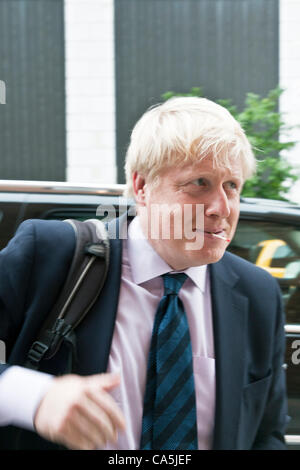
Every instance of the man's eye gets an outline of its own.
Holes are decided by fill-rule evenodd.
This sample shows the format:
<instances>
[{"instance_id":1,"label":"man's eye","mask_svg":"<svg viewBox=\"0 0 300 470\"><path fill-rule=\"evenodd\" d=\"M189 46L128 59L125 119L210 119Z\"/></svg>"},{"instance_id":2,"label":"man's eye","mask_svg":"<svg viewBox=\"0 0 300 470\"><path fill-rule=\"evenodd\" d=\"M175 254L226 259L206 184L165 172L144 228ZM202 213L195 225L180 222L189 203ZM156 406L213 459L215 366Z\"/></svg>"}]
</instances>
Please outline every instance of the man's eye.
<instances>
[{"instance_id":1,"label":"man's eye","mask_svg":"<svg viewBox=\"0 0 300 470\"><path fill-rule=\"evenodd\" d=\"M234 181L230 181L226 183L228 188L231 190L235 190L239 188L238 187L237 183L233 182Z\"/></svg>"},{"instance_id":2,"label":"man's eye","mask_svg":"<svg viewBox=\"0 0 300 470\"><path fill-rule=\"evenodd\" d=\"M203 178L199 178L197 179L192 181L191 183L196 185L199 186L203 186L205 184L205 180Z\"/></svg>"}]
</instances>

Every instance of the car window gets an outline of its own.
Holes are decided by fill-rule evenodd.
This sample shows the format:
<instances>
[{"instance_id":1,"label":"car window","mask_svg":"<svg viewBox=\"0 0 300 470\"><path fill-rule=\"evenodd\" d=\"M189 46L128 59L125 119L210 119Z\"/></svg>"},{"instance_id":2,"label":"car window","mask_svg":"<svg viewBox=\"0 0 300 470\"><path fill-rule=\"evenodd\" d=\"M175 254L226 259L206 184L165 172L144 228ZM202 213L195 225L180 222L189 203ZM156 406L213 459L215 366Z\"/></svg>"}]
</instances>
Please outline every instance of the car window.
<instances>
[{"instance_id":1,"label":"car window","mask_svg":"<svg viewBox=\"0 0 300 470\"><path fill-rule=\"evenodd\" d=\"M20 221L21 209L22 204L16 199L16 201L2 201L0 211L0 250L6 246L8 242L13 236L18 225Z\"/></svg>"},{"instance_id":2,"label":"car window","mask_svg":"<svg viewBox=\"0 0 300 470\"><path fill-rule=\"evenodd\" d=\"M43 214L42 218L49 220L63 220L71 218L76 220L83 221L89 219L94 219L105 220L105 222L110 221L115 218L119 216L119 207L114 205L108 205L110 206L102 205L86 208L74 208L54 209L47 212ZM121 213L126 212L126 207L121 207Z\"/></svg>"},{"instance_id":3,"label":"car window","mask_svg":"<svg viewBox=\"0 0 300 470\"><path fill-rule=\"evenodd\" d=\"M300 228L287 224L268 222L244 220L242 219L239 223L236 235L229 246L228 250L238 255L264 269L277 279L281 289L285 306L287 323L300 324Z\"/></svg>"},{"instance_id":4,"label":"car window","mask_svg":"<svg viewBox=\"0 0 300 470\"><path fill-rule=\"evenodd\" d=\"M276 265L277 260L279 260L281 258L296 256L295 252L288 246L286 245L284 241L281 242L285 244L283 245L282 245L277 248L276 249L274 253L272 262L275 262Z\"/></svg>"}]
</instances>

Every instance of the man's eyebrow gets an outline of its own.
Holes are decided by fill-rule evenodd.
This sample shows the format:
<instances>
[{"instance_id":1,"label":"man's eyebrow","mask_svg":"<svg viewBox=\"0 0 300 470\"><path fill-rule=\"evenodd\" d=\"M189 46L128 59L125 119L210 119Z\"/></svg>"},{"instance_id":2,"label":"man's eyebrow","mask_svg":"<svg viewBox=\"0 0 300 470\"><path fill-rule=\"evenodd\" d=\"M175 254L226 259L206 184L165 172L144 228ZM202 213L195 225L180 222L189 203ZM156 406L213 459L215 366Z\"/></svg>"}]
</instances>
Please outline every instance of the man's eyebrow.
<instances>
[{"instance_id":1,"label":"man's eyebrow","mask_svg":"<svg viewBox=\"0 0 300 470\"><path fill-rule=\"evenodd\" d=\"M187 180L190 179L196 179L200 177L205 177L214 176L214 172L217 168L211 169L213 170L207 169L203 170L191 167L190 169L191 173L189 174L184 175L184 172L183 174L179 176L179 178L183 178ZM224 175L224 178L228 179L232 178L243 179L242 174L239 172L235 172L227 175L228 176Z\"/></svg>"}]
</instances>

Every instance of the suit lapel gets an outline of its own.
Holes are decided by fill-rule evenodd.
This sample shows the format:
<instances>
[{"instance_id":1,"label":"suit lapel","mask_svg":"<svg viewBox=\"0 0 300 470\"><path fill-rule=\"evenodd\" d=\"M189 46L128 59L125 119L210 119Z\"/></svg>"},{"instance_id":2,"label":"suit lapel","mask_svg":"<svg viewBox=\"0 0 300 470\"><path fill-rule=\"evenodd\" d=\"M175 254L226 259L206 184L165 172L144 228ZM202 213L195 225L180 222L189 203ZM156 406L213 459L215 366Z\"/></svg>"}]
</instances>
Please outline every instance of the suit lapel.
<instances>
[{"instance_id":1,"label":"suit lapel","mask_svg":"<svg viewBox=\"0 0 300 470\"><path fill-rule=\"evenodd\" d=\"M248 299L237 291L234 287L238 280L237 276L230 268L230 260L226 253L220 262L210 265L210 274L214 331L214 336L216 363L216 408L215 412L214 449L236 449L236 444L242 395L245 361L245 330L247 319Z\"/></svg>"}]
</instances>

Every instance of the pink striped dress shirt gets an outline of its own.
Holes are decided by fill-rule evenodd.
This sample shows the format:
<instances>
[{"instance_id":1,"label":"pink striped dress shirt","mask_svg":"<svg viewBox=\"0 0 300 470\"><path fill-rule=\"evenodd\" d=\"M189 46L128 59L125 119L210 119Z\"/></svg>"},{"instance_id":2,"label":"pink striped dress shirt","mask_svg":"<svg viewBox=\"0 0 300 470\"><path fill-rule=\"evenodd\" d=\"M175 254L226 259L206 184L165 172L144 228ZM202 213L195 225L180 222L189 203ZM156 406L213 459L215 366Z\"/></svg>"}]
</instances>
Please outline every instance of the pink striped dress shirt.
<instances>
[{"instance_id":1,"label":"pink striped dress shirt","mask_svg":"<svg viewBox=\"0 0 300 470\"><path fill-rule=\"evenodd\" d=\"M163 283L161 275L172 270L156 252L142 234L138 216L129 224L128 235L128 240L124 240L122 268L122 279L117 316L108 366L108 372L120 372L122 385L111 393L123 411L127 422L127 429L125 433L119 435L116 445L109 444L106 449L139 449L143 408L143 400L146 382L147 362L155 313L163 293ZM179 295L184 304L190 329L192 346L196 396L198 433L198 449L210 449L212 445L215 405L215 369L213 331L210 290L207 266L200 266L186 269L187 279L180 291Z\"/></svg>"}]
</instances>

